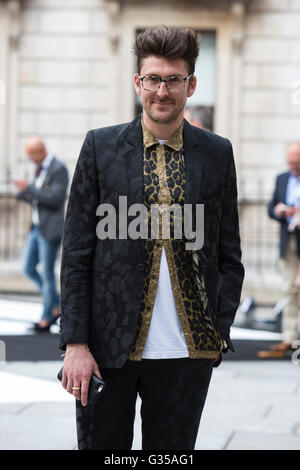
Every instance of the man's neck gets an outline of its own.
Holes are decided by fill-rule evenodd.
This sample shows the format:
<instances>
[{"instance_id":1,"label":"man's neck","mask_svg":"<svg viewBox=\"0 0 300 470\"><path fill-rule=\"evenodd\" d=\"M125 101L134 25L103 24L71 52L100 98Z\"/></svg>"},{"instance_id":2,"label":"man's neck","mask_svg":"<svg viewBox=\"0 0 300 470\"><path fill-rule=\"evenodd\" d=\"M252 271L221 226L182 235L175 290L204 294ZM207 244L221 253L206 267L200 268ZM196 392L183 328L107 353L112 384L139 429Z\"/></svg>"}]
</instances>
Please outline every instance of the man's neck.
<instances>
[{"instance_id":1,"label":"man's neck","mask_svg":"<svg viewBox=\"0 0 300 470\"><path fill-rule=\"evenodd\" d=\"M181 125L183 120L183 115L180 115L174 122L167 124L165 124L157 123L151 120L146 113L143 113L142 117L144 125L145 125L155 138L162 140L168 140L174 135Z\"/></svg>"},{"instance_id":2,"label":"man's neck","mask_svg":"<svg viewBox=\"0 0 300 470\"><path fill-rule=\"evenodd\" d=\"M45 161L48 155L48 153L44 155L42 159L38 162L37 163L38 167L39 165L43 165L43 164Z\"/></svg>"},{"instance_id":3,"label":"man's neck","mask_svg":"<svg viewBox=\"0 0 300 470\"><path fill-rule=\"evenodd\" d=\"M44 158L39 164L40 166L41 164L44 168L48 168L54 157L54 155L50 152L48 152Z\"/></svg>"}]
</instances>

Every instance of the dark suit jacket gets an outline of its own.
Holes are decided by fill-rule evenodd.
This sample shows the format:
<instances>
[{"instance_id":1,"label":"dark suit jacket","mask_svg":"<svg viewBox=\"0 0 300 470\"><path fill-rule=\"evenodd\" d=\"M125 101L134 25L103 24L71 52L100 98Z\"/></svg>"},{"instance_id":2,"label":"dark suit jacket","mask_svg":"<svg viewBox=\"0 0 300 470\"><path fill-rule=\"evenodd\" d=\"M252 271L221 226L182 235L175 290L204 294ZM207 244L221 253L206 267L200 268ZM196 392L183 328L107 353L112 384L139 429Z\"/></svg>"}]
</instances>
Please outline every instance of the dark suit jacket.
<instances>
[{"instance_id":1,"label":"dark suit jacket","mask_svg":"<svg viewBox=\"0 0 300 470\"><path fill-rule=\"evenodd\" d=\"M34 184L30 184L26 189L26 190L18 194L18 198L31 204L34 198L38 201L37 208L40 222L39 226L41 234L49 241L56 241L61 240L63 234L64 222L64 211L67 187L68 185L68 171L64 164L59 161L55 157L51 162L41 188L37 189Z\"/></svg>"},{"instance_id":2,"label":"dark suit jacket","mask_svg":"<svg viewBox=\"0 0 300 470\"><path fill-rule=\"evenodd\" d=\"M289 233L287 229L288 223L286 219L282 219L277 217L274 213L274 209L276 205L280 202L286 204L287 198L287 188L290 172L286 172L277 176L276 181L275 188L272 199L268 207L268 213L271 218L277 220L280 224L280 234L279 251L280 257L284 257ZM300 230L296 228L295 232L297 239L298 253L299 258L300 256Z\"/></svg>"},{"instance_id":3,"label":"dark suit jacket","mask_svg":"<svg viewBox=\"0 0 300 470\"><path fill-rule=\"evenodd\" d=\"M95 358L102 367L121 367L127 359L135 339L137 321L144 279L145 257L145 239L97 239L96 232L97 219L96 212L98 204L107 202L115 205L118 219L118 195L127 195L129 206L134 203L143 203L143 142L140 116L131 123L89 131L83 144L72 183L64 230L61 273L61 337L60 346L63 350L70 343L88 343ZM226 139L192 126L185 121L183 133L187 204L205 203L204 247L199 251L201 267L212 312L218 329L223 339L230 341L229 333L239 302L244 273L241 257L237 202L236 176L231 143Z\"/></svg>"}]
</instances>

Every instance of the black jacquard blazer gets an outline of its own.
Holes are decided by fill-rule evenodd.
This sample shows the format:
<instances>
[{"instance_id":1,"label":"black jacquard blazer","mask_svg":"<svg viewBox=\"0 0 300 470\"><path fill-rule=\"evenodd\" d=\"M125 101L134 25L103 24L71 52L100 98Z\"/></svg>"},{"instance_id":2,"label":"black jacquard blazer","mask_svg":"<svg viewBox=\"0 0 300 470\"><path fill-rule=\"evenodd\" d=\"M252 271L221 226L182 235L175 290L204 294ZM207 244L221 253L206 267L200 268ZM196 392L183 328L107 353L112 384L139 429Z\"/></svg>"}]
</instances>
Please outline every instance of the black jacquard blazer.
<instances>
[{"instance_id":1,"label":"black jacquard blazer","mask_svg":"<svg viewBox=\"0 0 300 470\"><path fill-rule=\"evenodd\" d=\"M119 196L126 195L128 206L134 203L143 203L143 142L140 115L133 122L89 131L83 144L72 181L64 229L61 271L61 327L60 348L64 349L68 343L88 343L91 350L100 367L120 368L127 359L135 341L136 329L144 280L145 256L145 239L98 239L96 229L99 218L96 214L97 206L106 202L114 205L116 209L118 230L118 208ZM191 204L204 203L204 247L198 251L201 271L215 324L222 337L230 343L230 330L239 304L244 274L241 255L237 201L236 175L232 149L229 140L195 127L185 121L183 130L184 158L186 177L186 202Z\"/></svg>"}]
</instances>

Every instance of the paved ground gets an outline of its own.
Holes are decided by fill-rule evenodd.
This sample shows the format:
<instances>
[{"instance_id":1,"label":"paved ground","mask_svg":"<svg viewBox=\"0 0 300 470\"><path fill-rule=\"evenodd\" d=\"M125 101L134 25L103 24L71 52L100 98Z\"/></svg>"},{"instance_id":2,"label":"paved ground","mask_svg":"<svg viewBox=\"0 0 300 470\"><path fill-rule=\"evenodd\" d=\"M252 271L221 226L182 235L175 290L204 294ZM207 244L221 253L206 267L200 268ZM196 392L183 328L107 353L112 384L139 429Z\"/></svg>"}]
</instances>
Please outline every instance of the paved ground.
<instances>
[{"instance_id":1,"label":"paved ground","mask_svg":"<svg viewBox=\"0 0 300 470\"><path fill-rule=\"evenodd\" d=\"M223 450L264 450L293 449L300 450L300 366L290 360L238 361L223 361L214 372L198 435L196 449ZM0 363L0 449L32 449L36 450L57 449L76 449L76 435L73 398L64 391L56 379L57 372L61 366L61 361L22 361L4 362ZM1 298L0 303L0 334L23 335L29 320L33 321L37 320L40 312L40 303L35 299L26 303L21 299ZM233 338L250 338L253 342L263 337L274 341L281 338L278 333L249 330L235 327L233 331ZM140 402L138 399L133 450L141 449L140 419L139 414Z\"/></svg>"}]
</instances>

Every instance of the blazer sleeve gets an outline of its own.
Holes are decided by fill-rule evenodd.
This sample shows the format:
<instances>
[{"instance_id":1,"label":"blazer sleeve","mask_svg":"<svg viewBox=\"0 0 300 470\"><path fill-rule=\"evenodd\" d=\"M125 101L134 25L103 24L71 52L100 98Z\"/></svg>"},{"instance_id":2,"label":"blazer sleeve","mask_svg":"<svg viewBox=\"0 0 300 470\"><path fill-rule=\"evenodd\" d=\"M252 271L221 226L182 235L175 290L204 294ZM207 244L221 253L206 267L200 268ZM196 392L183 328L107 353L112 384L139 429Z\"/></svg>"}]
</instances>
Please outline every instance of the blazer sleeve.
<instances>
[{"instance_id":1,"label":"blazer sleeve","mask_svg":"<svg viewBox=\"0 0 300 470\"><path fill-rule=\"evenodd\" d=\"M279 218L279 217L275 215L274 210L275 206L279 203L281 202L284 203L284 201L281 201L279 197L280 177L280 175L278 175L276 179L275 187L272 198L268 206L268 213L269 217L282 223L283 222L287 219L283 218Z\"/></svg>"},{"instance_id":2,"label":"blazer sleeve","mask_svg":"<svg viewBox=\"0 0 300 470\"><path fill-rule=\"evenodd\" d=\"M221 278L221 286L218 299L218 303L216 315L216 320L217 326L222 338L228 343L229 349L234 350L230 338L230 328L234 320L240 300L241 292L244 276L244 268L241 262L241 255L239 225L237 197L236 171L231 143L226 138L228 145L227 156L228 154L227 172L222 210L219 244L219 260L218 267Z\"/></svg>"},{"instance_id":3,"label":"blazer sleeve","mask_svg":"<svg viewBox=\"0 0 300 470\"><path fill-rule=\"evenodd\" d=\"M99 192L93 135L93 131L89 131L82 146L75 170L71 186L65 221L62 245L62 255L60 281L61 285L61 311L60 334L60 348L65 350L68 343L89 343L90 297L90 291L93 255L96 243L96 211L99 199Z\"/></svg>"},{"instance_id":4,"label":"blazer sleeve","mask_svg":"<svg viewBox=\"0 0 300 470\"><path fill-rule=\"evenodd\" d=\"M53 180L49 189L36 188L34 184L30 184L23 193L19 193L18 198L23 200L26 202L32 202L33 199L36 199L39 203L41 205L48 208L56 208L64 204L68 182L68 172L66 167L62 166L53 176Z\"/></svg>"}]
</instances>

